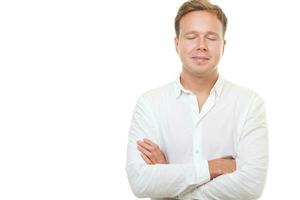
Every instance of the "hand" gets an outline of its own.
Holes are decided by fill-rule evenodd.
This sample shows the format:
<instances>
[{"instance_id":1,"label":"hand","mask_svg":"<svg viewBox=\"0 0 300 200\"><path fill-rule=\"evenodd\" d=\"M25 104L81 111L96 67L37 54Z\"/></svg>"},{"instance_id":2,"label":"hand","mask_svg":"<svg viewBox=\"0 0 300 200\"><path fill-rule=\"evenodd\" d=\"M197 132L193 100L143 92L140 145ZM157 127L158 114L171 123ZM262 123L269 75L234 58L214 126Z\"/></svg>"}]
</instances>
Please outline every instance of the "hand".
<instances>
[{"instance_id":1,"label":"hand","mask_svg":"<svg viewBox=\"0 0 300 200\"><path fill-rule=\"evenodd\" d=\"M230 157L225 157L223 158L211 160L208 161L210 174L211 175L211 179L215 178L221 175L234 172L236 169L236 162L234 158Z\"/></svg>"},{"instance_id":2,"label":"hand","mask_svg":"<svg viewBox=\"0 0 300 200\"><path fill-rule=\"evenodd\" d=\"M141 156L146 163L147 164L168 164L168 162L166 160L165 156L161 150L160 150L159 146L148 139L144 139L137 142L138 147L137 147L140 152L141 152Z\"/></svg>"}]
</instances>

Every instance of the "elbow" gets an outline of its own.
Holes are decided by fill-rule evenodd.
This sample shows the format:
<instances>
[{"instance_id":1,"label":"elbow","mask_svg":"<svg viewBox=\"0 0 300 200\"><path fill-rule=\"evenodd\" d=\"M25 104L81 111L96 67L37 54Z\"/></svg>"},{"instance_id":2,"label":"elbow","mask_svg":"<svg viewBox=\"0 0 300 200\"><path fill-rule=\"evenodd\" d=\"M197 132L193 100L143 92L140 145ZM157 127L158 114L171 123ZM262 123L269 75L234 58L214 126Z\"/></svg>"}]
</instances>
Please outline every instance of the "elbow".
<instances>
[{"instance_id":1,"label":"elbow","mask_svg":"<svg viewBox=\"0 0 300 200\"><path fill-rule=\"evenodd\" d=\"M245 197L247 196L247 198L243 199L260 199L263 194L267 177L268 171L268 158L266 157L262 157L265 159L261 159L259 163L257 161L255 165L246 165L240 168L238 171L239 182L243 189L242 190L245 195Z\"/></svg>"},{"instance_id":2,"label":"elbow","mask_svg":"<svg viewBox=\"0 0 300 200\"><path fill-rule=\"evenodd\" d=\"M143 184L141 181L141 177L142 179L144 172L143 174L144 169L138 169L140 170L135 169L135 166L131 166L129 167L127 166L126 168L127 176L129 183L131 189L134 195L139 198L145 198L150 196L147 194L145 183Z\"/></svg>"},{"instance_id":3,"label":"elbow","mask_svg":"<svg viewBox=\"0 0 300 200\"><path fill-rule=\"evenodd\" d=\"M148 198L146 197L150 198L149 197L146 193L145 190L141 184L138 184L138 182L134 180L131 180L129 181L131 189L135 197L136 196L138 198Z\"/></svg>"},{"instance_id":4,"label":"elbow","mask_svg":"<svg viewBox=\"0 0 300 200\"><path fill-rule=\"evenodd\" d=\"M264 189L266 178L265 176L261 176L260 178L258 177L256 177L256 179L249 180L247 185L249 186L246 188L247 194L246 196L251 197L248 199L258 199L262 196Z\"/></svg>"},{"instance_id":5,"label":"elbow","mask_svg":"<svg viewBox=\"0 0 300 200\"><path fill-rule=\"evenodd\" d=\"M252 199L259 199L262 195L264 190L265 182L264 180L258 183L251 189L251 193Z\"/></svg>"},{"instance_id":6,"label":"elbow","mask_svg":"<svg viewBox=\"0 0 300 200\"><path fill-rule=\"evenodd\" d=\"M228 199L230 197L230 199L236 199L251 200L258 199L262 196L263 190L264 189L262 185L262 184L255 183L251 181L247 181L247 184L245 184L241 183L240 186L242 187L236 187L232 192L231 196L229 194Z\"/></svg>"},{"instance_id":7,"label":"elbow","mask_svg":"<svg viewBox=\"0 0 300 200\"><path fill-rule=\"evenodd\" d=\"M263 190L264 189L260 187L262 186L259 187L252 189L253 190L249 192L251 193L247 196L252 197L248 199L258 199L262 196Z\"/></svg>"},{"instance_id":8,"label":"elbow","mask_svg":"<svg viewBox=\"0 0 300 200\"><path fill-rule=\"evenodd\" d=\"M149 196L146 196L146 195L138 185L131 183L130 184L130 185L132 192L133 193L135 197L140 198L145 198Z\"/></svg>"},{"instance_id":9,"label":"elbow","mask_svg":"<svg viewBox=\"0 0 300 200\"><path fill-rule=\"evenodd\" d=\"M150 197L145 194L146 193L140 192L142 191L136 188L132 188L132 191L134 195L138 198L147 198L148 196L148 198Z\"/></svg>"}]
</instances>

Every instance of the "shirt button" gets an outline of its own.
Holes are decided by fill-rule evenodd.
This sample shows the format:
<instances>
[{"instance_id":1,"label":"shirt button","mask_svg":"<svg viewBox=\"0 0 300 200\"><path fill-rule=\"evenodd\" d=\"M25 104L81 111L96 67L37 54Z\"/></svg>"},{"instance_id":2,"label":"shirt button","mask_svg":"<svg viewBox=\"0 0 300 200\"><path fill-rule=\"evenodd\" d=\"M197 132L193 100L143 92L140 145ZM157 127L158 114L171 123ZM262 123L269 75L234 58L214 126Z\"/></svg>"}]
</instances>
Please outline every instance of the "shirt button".
<instances>
[{"instance_id":1,"label":"shirt button","mask_svg":"<svg viewBox=\"0 0 300 200\"><path fill-rule=\"evenodd\" d=\"M199 150L196 150L195 153L198 154L199 154Z\"/></svg>"}]
</instances>

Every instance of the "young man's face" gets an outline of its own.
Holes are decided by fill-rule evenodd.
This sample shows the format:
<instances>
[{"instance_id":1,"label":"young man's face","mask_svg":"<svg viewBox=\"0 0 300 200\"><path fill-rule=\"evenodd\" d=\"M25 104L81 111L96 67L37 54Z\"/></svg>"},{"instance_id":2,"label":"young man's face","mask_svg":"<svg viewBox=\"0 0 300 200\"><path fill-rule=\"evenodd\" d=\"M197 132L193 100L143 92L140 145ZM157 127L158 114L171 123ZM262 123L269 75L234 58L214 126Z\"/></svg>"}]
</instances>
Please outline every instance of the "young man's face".
<instances>
[{"instance_id":1,"label":"young man's face","mask_svg":"<svg viewBox=\"0 0 300 200\"><path fill-rule=\"evenodd\" d=\"M175 42L176 50L183 64L183 71L189 73L198 77L207 77L213 73L217 73L217 66L221 57L223 53L225 42L223 37L223 33L222 24L215 14L204 11L194 11L185 15L181 18L180 25L180 29L179 38L175 37Z\"/></svg>"}]
</instances>

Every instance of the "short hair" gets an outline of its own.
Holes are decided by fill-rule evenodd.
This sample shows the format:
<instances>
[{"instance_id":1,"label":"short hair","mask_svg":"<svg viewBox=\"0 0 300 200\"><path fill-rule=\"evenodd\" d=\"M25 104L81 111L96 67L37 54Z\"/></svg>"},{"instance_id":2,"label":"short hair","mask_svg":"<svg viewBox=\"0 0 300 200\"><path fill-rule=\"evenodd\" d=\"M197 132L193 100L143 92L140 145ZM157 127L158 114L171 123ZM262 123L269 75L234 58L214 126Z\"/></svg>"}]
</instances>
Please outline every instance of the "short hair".
<instances>
[{"instance_id":1,"label":"short hair","mask_svg":"<svg viewBox=\"0 0 300 200\"><path fill-rule=\"evenodd\" d=\"M211 3L207 0L189 0L181 5L179 9L175 18L175 30L177 39L179 37L180 29L180 22L183 16L193 11L207 11L211 13L215 14L222 24L223 30L223 35L224 37L227 27L227 18L225 14L220 7Z\"/></svg>"}]
</instances>

